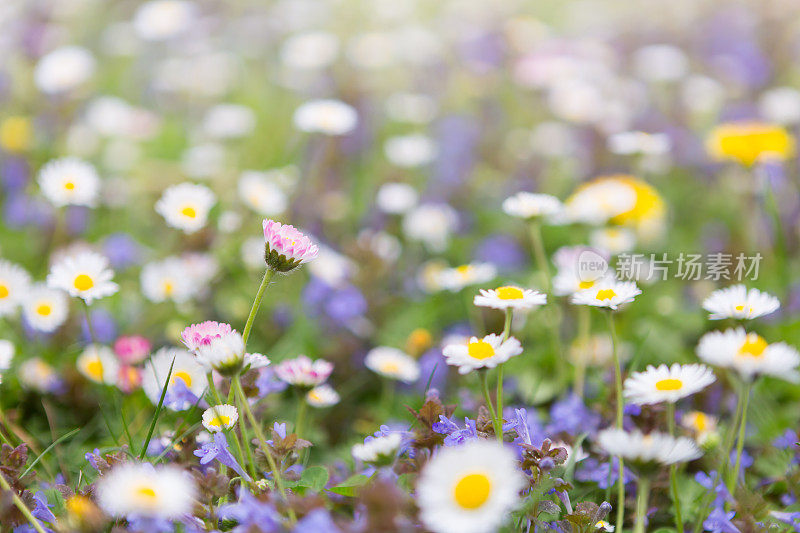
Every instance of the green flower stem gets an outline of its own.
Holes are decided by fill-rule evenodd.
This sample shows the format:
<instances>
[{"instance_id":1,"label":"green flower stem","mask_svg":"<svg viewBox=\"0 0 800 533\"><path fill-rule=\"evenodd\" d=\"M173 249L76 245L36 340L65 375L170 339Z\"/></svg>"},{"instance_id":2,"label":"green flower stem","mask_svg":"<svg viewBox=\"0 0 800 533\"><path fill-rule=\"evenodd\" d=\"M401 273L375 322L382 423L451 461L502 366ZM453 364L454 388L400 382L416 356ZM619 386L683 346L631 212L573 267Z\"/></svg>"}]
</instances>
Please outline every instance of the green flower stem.
<instances>
[{"instance_id":1,"label":"green flower stem","mask_svg":"<svg viewBox=\"0 0 800 533\"><path fill-rule=\"evenodd\" d=\"M265 272L251 308L242 336L245 347L246 347L247 343L254 320L260 306L264 294L269 283L274 275L274 271L268 267Z\"/></svg>"},{"instance_id":2,"label":"green flower stem","mask_svg":"<svg viewBox=\"0 0 800 533\"><path fill-rule=\"evenodd\" d=\"M486 403L491 415L495 432L498 436L498 440L502 440L502 428L498 428L497 415L493 405L489 391L487 376L488 372L485 368L477 370L481 381L485 403Z\"/></svg>"},{"instance_id":3,"label":"green flower stem","mask_svg":"<svg viewBox=\"0 0 800 533\"><path fill-rule=\"evenodd\" d=\"M219 405L223 404L221 397L213 381L213 372L209 371L206 375L209 389L211 391L215 405ZM236 453L236 458L241 464L245 464L243 460L242 448L239 439L238 435L230 430L223 430L225 434L229 437L232 435Z\"/></svg>"},{"instance_id":4,"label":"green flower stem","mask_svg":"<svg viewBox=\"0 0 800 533\"><path fill-rule=\"evenodd\" d=\"M607 310L606 314L608 325L612 340L612 350L615 375L616 403L616 425L617 429L623 429L623 419L624 401L622 387L622 371L619 359L617 334L612 310ZM624 474L624 463L623 459L620 455L618 458L619 466L617 485L618 499L617 503L616 524L616 530L621 532L624 519L625 491Z\"/></svg>"},{"instance_id":5,"label":"green flower stem","mask_svg":"<svg viewBox=\"0 0 800 533\"><path fill-rule=\"evenodd\" d=\"M636 518L634 530L634 533L645 533L645 522L647 511L650 481L646 476L641 476L638 481L637 502Z\"/></svg>"},{"instance_id":6,"label":"green flower stem","mask_svg":"<svg viewBox=\"0 0 800 533\"><path fill-rule=\"evenodd\" d=\"M536 221L532 221L530 227L531 241L536 263L538 268L543 275L545 292L550 292L551 280L550 272L542 235L540 222Z\"/></svg>"},{"instance_id":7,"label":"green flower stem","mask_svg":"<svg viewBox=\"0 0 800 533\"><path fill-rule=\"evenodd\" d=\"M502 428L503 420L503 364L498 365L496 398L497 406L497 415L499 419L494 422L496 431L499 424L500 431L497 436L499 442L502 442L503 438L503 432ZM512 309L506 309L504 327L502 335L502 341L504 342L509 338L513 313Z\"/></svg>"},{"instance_id":8,"label":"green flower stem","mask_svg":"<svg viewBox=\"0 0 800 533\"><path fill-rule=\"evenodd\" d=\"M232 384L236 391L235 393L238 399L239 407L244 413L255 433L260 446L267 460L271 470L273 478L282 499L287 500L287 494L282 477L282 473L277 466L271 450L261 429L259 424L255 418L250 407L241 385L239 374L234 376ZM296 516L293 509L288 508L289 517L292 524L296 523Z\"/></svg>"},{"instance_id":9,"label":"green flower stem","mask_svg":"<svg viewBox=\"0 0 800 533\"><path fill-rule=\"evenodd\" d=\"M555 366L559 383L563 383L565 372L560 334L560 320L559 311L550 297L552 281L548 259L544 245L540 222L534 218L530 225L530 231L533 251L538 270L542 273L544 285L544 292L548 293L548 300L547 307L548 315L547 320L551 334L551 347L553 351L555 359Z\"/></svg>"},{"instance_id":10,"label":"green flower stem","mask_svg":"<svg viewBox=\"0 0 800 533\"><path fill-rule=\"evenodd\" d=\"M746 423L749 400L752 388L752 382L748 382L743 385L741 418L739 428L736 452L736 457L734 469L729 473L728 484L728 491L733 494L741 465L741 459L745 437Z\"/></svg>"},{"instance_id":11,"label":"green flower stem","mask_svg":"<svg viewBox=\"0 0 800 533\"><path fill-rule=\"evenodd\" d=\"M305 390L298 388L297 391L297 399L298 403L294 433L297 434L298 438L301 438L303 432L307 409L307 402L305 396Z\"/></svg>"},{"instance_id":12,"label":"green flower stem","mask_svg":"<svg viewBox=\"0 0 800 533\"><path fill-rule=\"evenodd\" d=\"M0 475L0 488L11 493L13 503L38 533L45 533L45 531L40 523L32 514L25 504L17 494L11 487L1 472Z\"/></svg>"},{"instance_id":13,"label":"green flower stem","mask_svg":"<svg viewBox=\"0 0 800 533\"><path fill-rule=\"evenodd\" d=\"M675 524L678 532L684 532L684 524L682 516L682 510L678 492L677 477L677 465L673 464L669 466L670 485L672 498L675 509ZM674 437L675 435L675 406L673 402L668 402L666 408L667 423L669 434Z\"/></svg>"}]
</instances>

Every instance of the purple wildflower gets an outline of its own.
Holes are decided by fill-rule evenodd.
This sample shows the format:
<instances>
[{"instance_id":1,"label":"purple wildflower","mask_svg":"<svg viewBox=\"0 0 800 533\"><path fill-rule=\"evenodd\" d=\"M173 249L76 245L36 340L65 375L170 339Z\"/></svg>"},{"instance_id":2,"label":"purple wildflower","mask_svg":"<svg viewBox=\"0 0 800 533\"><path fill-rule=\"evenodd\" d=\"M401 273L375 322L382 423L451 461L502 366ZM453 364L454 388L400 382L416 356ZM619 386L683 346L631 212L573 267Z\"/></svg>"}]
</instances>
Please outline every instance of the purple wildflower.
<instances>
[{"instance_id":1,"label":"purple wildflower","mask_svg":"<svg viewBox=\"0 0 800 533\"><path fill-rule=\"evenodd\" d=\"M223 432L215 433L213 441L205 444L199 449L194 451L194 455L200 458L200 463L204 466L216 458L222 464L232 469L249 482L251 479L228 450L228 445L226 437Z\"/></svg>"}]
</instances>

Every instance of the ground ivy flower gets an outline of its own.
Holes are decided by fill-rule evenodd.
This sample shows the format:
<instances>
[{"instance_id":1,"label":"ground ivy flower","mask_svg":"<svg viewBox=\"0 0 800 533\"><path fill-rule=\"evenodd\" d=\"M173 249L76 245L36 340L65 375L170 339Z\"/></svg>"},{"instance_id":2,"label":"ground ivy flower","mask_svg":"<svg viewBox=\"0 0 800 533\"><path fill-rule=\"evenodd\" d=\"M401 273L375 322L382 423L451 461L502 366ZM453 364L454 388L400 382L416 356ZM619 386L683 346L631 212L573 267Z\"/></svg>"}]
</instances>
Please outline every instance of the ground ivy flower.
<instances>
[{"instance_id":1,"label":"ground ivy flower","mask_svg":"<svg viewBox=\"0 0 800 533\"><path fill-rule=\"evenodd\" d=\"M216 196L207 186L190 183L182 183L167 188L155 205L155 211L163 217L169 226L182 230L186 234L194 233L204 227L207 221L208 213L216 202Z\"/></svg>"},{"instance_id":2,"label":"ground ivy flower","mask_svg":"<svg viewBox=\"0 0 800 533\"><path fill-rule=\"evenodd\" d=\"M624 382L624 396L633 403L638 405L653 404L664 402L674 403L701 390L714 382L716 378L711 370L704 365L695 364L681 365L676 363L669 367L663 364L656 367L650 366L643 372L634 372Z\"/></svg>"},{"instance_id":3,"label":"ground ivy flower","mask_svg":"<svg viewBox=\"0 0 800 533\"><path fill-rule=\"evenodd\" d=\"M452 344L445 346L443 351L447 364L459 367L459 374L466 374L474 370L484 368L493 368L522 353L521 343L513 336L504 341L500 335L490 334L481 339L472 336L467 343Z\"/></svg>"},{"instance_id":4,"label":"ground ivy flower","mask_svg":"<svg viewBox=\"0 0 800 533\"><path fill-rule=\"evenodd\" d=\"M278 378L291 385L302 387L313 387L319 385L328 379L333 369L333 364L323 359L313 361L305 355L301 355L296 358L284 361L275 366L275 373Z\"/></svg>"},{"instance_id":5,"label":"ground ivy flower","mask_svg":"<svg viewBox=\"0 0 800 533\"><path fill-rule=\"evenodd\" d=\"M418 362L413 357L398 349L390 347L382 346L371 349L365 359L365 366L374 372L388 378L402 381L406 383L412 383L419 379L420 373L420 368Z\"/></svg>"},{"instance_id":6,"label":"ground ivy flower","mask_svg":"<svg viewBox=\"0 0 800 533\"><path fill-rule=\"evenodd\" d=\"M578 291L571 298L572 303L578 305L586 305L598 307L608 308L612 310L617 310L619 306L633 301L642 292L633 281L606 281L605 282L597 284L590 288Z\"/></svg>"},{"instance_id":7,"label":"ground ivy flower","mask_svg":"<svg viewBox=\"0 0 800 533\"><path fill-rule=\"evenodd\" d=\"M475 306L488 307L500 310L512 309L519 310L529 310L540 306L546 304L547 298L546 294L530 289L524 289L514 286L502 286L495 289L487 290L481 289L478 295L475 296L473 302Z\"/></svg>"},{"instance_id":8,"label":"ground ivy flower","mask_svg":"<svg viewBox=\"0 0 800 533\"><path fill-rule=\"evenodd\" d=\"M95 252L87 251L78 253L62 258L52 266L47 277L47 285L52 288L64 290L72 296L82 298L87 304L91 304L94 300L115 294L120 287L111 280L114 274L110 268L107 258Z\"/></svg>"},{"instance_id":9,"label":"ground ivy flower","mask_svg":"<svg viewBox=\"0 0 800 533\"><path fill-rule=\"evenodd\" d=\"M759 375L769 375L789 381L796 382L800 380L800 374L797 368L800 363L800 355L796 349L783 342L770 344L762 337L755 333L748 333L742 327L723 331L714 331L706 334L701 338L697 348L697 356L707 363L736 370L744 379L750 380Z\"/></svg>"},{"instance_id":10,"label":"ground ivy flower","mask_svg":"<svg viewBox=\"0 0 800 533\"><path fill-rule=\"evenodd\" d=\"M557 215L563 210L563 204L559 199L552 195L527 192L523 191L505 199L502 205L503 211L508 215L527 220L544 217L549 218Z\"/></svg>"},{"instance_id":11,"label":"ground ivy flower","mask_svg":"<svg viewBox=\"0 0 800 533\"><path fill-rule=\"evenodd\" d=\"M152 517L176 520L191 512L197 498L197 488L191 476L186 472L174 466L153 467L150 463L128 463L116 466L99 479L96 489L97 500L100 506L106 513L114 517L123 518L130 516Z\"/></svg>"},{"instance_id":12,"label":"ground ivy flower","mask_svg":"<svg viewBox=\"0 0 800 533\"><path fill-rule=\"evenodd\" d=\"M68 157L50 161L41 168L38 177L38 183L43 194L55 207L63 207L69 205L73 205L93 207L99 195L100 185L100 180L93 165L80 159L72 157Z\"/></svg>"},{"instance_id":13,"label":"ground ivy flower","mask_svg":"<svg viewBox=\"0 0 800 533\"><path fill-rule=\"evenodd\" d=\"M770 314L777 310L780 306L779 300L774 296L754 288L750 289L743 285L736 285L712 292L702 303L703 308L710 312L709 319L718 320L727 318L744 319L751 319Z\"/></svg>"},{"instance_id":14,"label":"ground ivy flower","mask_svg":"<svg viewBox=\"0 0 800 533\"><path fill-rule=\"evenodd\" d=\"M225 404L220 404L211 407L205 410L202 416L202 421L203 425L208 431L213 433L233 428L238 420L238 410L233 405Z\"/></svg>"},{"instance_id":15,"label":"ground ivy flower","mask_svg":"<svg viewBox=\"0 0 800 533\"><path fill-rule=\"evenodd\" d=\"M519 492L526 484L513 452L498 443L482 440L474 440L459 446L440 449L424 467L417 483L417 501L420 508L420 517L426 527L436 533L483 533L497 530L507 518L508 514L519 502Z\"/></svg>"},{"instance_id":16,"label":"ground ivy flower","mask_svg":"<svg viewBox=\"0 0 800 533\"><path fill-rule=\"evenodd\" d=\"M292 226L283 224L266 218L262 223L266 245L265 252L265 258L268 268L278 272L288 272L317 257L319 250L318 246L312 242L310 238Z\"/></svg>"},{"instance_id":17,"label":"ground ivy flower","mask_svg":"<svg viewBox=\"0 0 800 533\"><path fill-rule=\"evenodd\" d=\"M214 433L213 441L202 445L200 449L194 451L194 455L200 458L200 464L205 465L215 459L224 465L230 468L247 480L251 479L234 457L228 449L228 443L225 433L221 432Z\"/></svg>"}]
</instances>

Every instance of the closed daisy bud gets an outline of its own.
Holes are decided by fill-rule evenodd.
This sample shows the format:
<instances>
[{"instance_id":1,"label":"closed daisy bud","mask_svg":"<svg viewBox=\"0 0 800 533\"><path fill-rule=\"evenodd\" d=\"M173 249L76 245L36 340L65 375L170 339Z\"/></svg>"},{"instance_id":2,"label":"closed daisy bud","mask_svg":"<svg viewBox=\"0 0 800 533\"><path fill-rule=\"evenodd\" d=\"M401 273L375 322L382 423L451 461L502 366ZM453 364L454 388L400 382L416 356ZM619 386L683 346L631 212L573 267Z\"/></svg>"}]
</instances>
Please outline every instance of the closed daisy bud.
<instances>
[{"instance_id":1,"label":"closed daisy bud","mask_svg":"<svg viewBox=\"0 0 800 533\"><path fill-rule=\"evenodd\" d=\"M202 416L202 422L204 427L210 432L218 432L227 429L233 428L238 420L238 412L235 406L225 404L220 404L205 410Z\"/></svg>"},{"instance_id":2,"label":"closed daisy bud","mask_svg":"<svg viewBox=\"0 0 800 533\"><path fill-rule=\"evenodd\" d=\"M114 517L123 518L132 515L143 517L176 520L191 512L197 495L197 488L191 476L177 467L170 466L154 467L147 463L129 463L119 465L101 477L96 488L97 499L100 506L106 513Z\"/></svg>"},{"instance_id":3,"label":"closed daisy bud","mask_svg":"<svg viewBox=\"0 0 800 533\"><path fill-rule=\"evenodd\" d=\"M69 205L94 206L99 195L100 181L95 168L89 163L77 158L68 157L48 162L41 170L38 177L38 182L44 196L56 207L61 207Z\"/></svg>"},{"instance_id":4,"label":"closed daisy bud","mask_svg":"<svg viewBox=\"0 0 800 533\"><path fill-rule=\"evenodd\" d=\"M78 358L76 364L78 369L86 378L97 383L107 384L112 385L116 384L119 371L119 365L111 349L105 346L89 345Z\"/></svg>"},{"instance_id":5,"label":"closed daisy bud","mask_svg":"<svg viewBox=\"0 0 800 533\"><path fill-rule=\"evenodd\" d=\"M239 371L242 367L245 359L245 346L241 335L234 330L223 335L213 338L207 343L199 346L196 350L198 362L209 369L213 369L225 375L232 375Z\"/></svg>"},{"instance_id":6,"label":"closed daisy bud","mask_svg":"<svg viewBox=\"0 0 800 533\"><path fill-rule=\"evenodd\" d=\"M547 295L530 289L524 289L513 286L502 286L495 289L487 290L480 289L479 294L475 296L473 302L475 306L488 307L501 310L512 309L527 310L535 308L545 304L547 300Z\"/></svg>"},{"instance_id":7,"label":"closed daisy bud","mask_svg":"<svg viewBox=\"0 0 800 533\"><path fill-rule=\"evenodd\" d=\"M216 197L212 191L205 186L189 183L184 183L168 187L156 204L155 209L165 220L169 226L182 230L186 234L194 233L204 227L207 221L209 212L216 202Z\"/></svg>"},{"instance_id":8,"label":"closed daisy bud","mask_svg":"<svg viewBox=\"0 0 800 533\"><path fill-rule=\"evenodd\" d=\"M754 288L749 290L742 284L714 291L704 300L702 305L705 310L710 311L709 319L716 320L728 318L743 319L751 319L770 314L777 310L780 306L779 299L767 293Z\"/></svg>"},{"instance_id":9,"label":"closed daisy bud","mask_svg":"<svg viewBox=\"0 0 800 533\"><path fill-rule=\"evenodd\" d=\"M103 256L94 252L81 252L62 259L53 265L47 278L48 286L66 291L72 296L84 299L88 305L94 300L115 294L119 289L118 285L111 280L115 272L109 268L108 260Z\"/></svg>"},{"instance_id":10,"label":"closed daisy bud","mask_svg":"<svg viewBox=\"0 0 800 533\"><path fill-rule=\"evenodd\" d=\"M480 339L472 336L466 344L450 344L444 347L443 351L447 364L458 367L460 374L466 374L474 370L484 368L493 368L522 353L522 346L516 338L510 337L504 341L500 335L491 334Z\"/></svg>"},{"instance_id":11,"label":"closed daisy bud","mask_svg":"<svg viewBox=\"0 0 800 533\"><path fill-rule=\"evenodd\" d=\"M624 386L624 396L635 404L654 404L663 402L674 403L701 390L714 382L716 378L711 370L704 365L694 364L685 365L673 364L672 366L662 365L656 367L650 366L643 372L634 372L626 380Z\"/></svg>"},{"instance_id":12,"label":"closed daisy bud","mask_svg":"<svg viewBox=\"0 0 800 533\"><path fill-rule=\"evenodd\" d=\"M312 242L310 238L292 226L283 224L266 218L262 223L266 247L265 252L265 260L268 268L278 272L288 272L317 257L319 250L318 246Z\"/></svg>"},{"instance_id":13,"label":"closed daisy bud","mask_svg":"<svg viewBox=\"0 0 800 533\"><path fill-rule=\"evenodd\" d=\"M514 452L500 444L484 440L475 440L459 446L441 448L424 467L417 483L417 501L420 508L420 517L425 526L435 533L485 533L499 530L509 514L520 502L519 493L527 484L517 462Z\"/></svg>"},{"instance_id":14,"label":"closed daisy bud","mask_svg":"<svg viewBox=\"0 0 800 533\"><path fill-rule=\"evenodd\" d=\"M402 381L406 383L411 383L417 380L420 375L420 369L416 360L409 355L396 348L382 346L372 349L367 355L365 359L365 366L374 372L388 378Z\"/></svg>"},{"instance_id":15,"label":"closed daisy bud","mask_svg":"<svg viewBox=\"0 0 800 533\"><path fill-rule=\"evenodd\" d=\"M212 321L207 321L200 323L191 325L185 328L181 334L181 338L183 343L191 352L196 353L197 349L202 346L210 343L212 339L220 337L233 331L232 327L229 324Z\"/></svg>"}]
</instances>

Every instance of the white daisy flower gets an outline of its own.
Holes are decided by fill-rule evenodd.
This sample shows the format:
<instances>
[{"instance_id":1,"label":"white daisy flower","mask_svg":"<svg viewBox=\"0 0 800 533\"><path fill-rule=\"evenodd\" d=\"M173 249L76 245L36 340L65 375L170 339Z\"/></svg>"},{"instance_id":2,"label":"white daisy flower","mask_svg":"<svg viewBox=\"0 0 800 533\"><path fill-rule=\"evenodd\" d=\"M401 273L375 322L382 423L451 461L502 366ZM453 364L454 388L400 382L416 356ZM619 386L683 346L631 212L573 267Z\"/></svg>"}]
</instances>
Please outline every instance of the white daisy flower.
<instances>
[{"instance_id":1,"label":"white daisy flower","mask_svg":"<svg viewBox=\"0 0 800 533\"><path fill-rule=\"evenodd\" d=\"M291 385L299 387L314 387L319 385L326 381L332 372L334 364L324 359L311 360L308 356L300 355L295 358L283 361L275 366L275 374L281 380Z\"/></svg>"},{"instance_id":2,"label":"white daisy flower","mask_svg":"<svg viewBox=\"0 0 800 533\"><path fill-rule=\"evenodd\" d=\"M119 370L119 365L114 353L110 348L93 344L87 347L77 359L76 364L78 371L91 381L109 385L114 385L117 381Z\"/></svg>"},{"instance_id":3,"label":"white daisy flower","mask_svg":"<svg viewBox=\"0 0 800 533\"><path fill-rule=\"evenodd\" d=\"M295 127L303 132L320 133L330 135L344 135L355 129L358 121L358 114L353 107L341 101L328 99L320 99L307 102L298 107L294 113L293 120Z\"/></svg>"},{"instance_id":4,"label":"white daisy flower","mask_svg":"<svg viewBox=\"0 0 800 533\"><path fill-rule=\"evenodd\" d=\"M505 199L502 204L502 208L505 213L511 216L527 220L538 218L548 218L556 216L563 210L563 205L561 201L554 196L547 194L534 193L523 191Z\"/></svg>"},{"instance_id":5,"label":"white daisy flower","mask_svg":"<svg viewBox=\"0 0 800 533\"><path fill-rule=\"evenodd\" d=\"M210 189L204 186L187 182L172 186L166 189L155 205L155 210L164 218L168 225L189 234L196 232L205 226L209 212L216 202L216 197Z\"/></svg>"},{"instance_id":6,"label":"white daisy flower","mask_svg":"<svg viewBox=\"0 0 800 533\"><path fill-rule=\"evenodd\" d=\"M381 211L391 214L399 214L406 213L417 205L418 199L418 194L415 188L408 184L393 182L383 184L378 190L376 196L376 204Z\"/></svg>"},{"instance_id":7,"label":"white daisy flower","mask_svg":"<svg viewBox=\"0 0 800 533\"><path fill-rule=\"evenodd\" d=\"M432 252L441 252L445 250L452 234L457 227L459 218L456 210L446 203L426 203L417 206L406 213L402 223L403 231L408 239L421 242Z\"/></svg>"},{"instance_id":8,"label":"white daisy flower","mask_svg":"<svg viewBox=\"0 0 800 533\"><path fill-rule=\"evenodd\" d=\"M53 332L66 321L68 314L68 299L63 291L50 288L42 284L36 284L28 291L22 304L22 315L28 325L34 330L47 333Z\"/></svg>"},{"instance_id":9,"label":"white daisy flower","mask_svg":"<svg viewBox=\"0 0 800 533\"><path fill-rule=\"evenodd\" d=\"M19 266L6 260L0 259L0 317L9 315L15 312L18 305L27 299L27 295L31 281L31 277L26 270Z\"/></svg>"},{"instance_id":10,"label":"white daisy flower","mask_svg":"<svg viewBox=\"0 0 800 533\"><path fill-rule=\"evenodd\" d=\"M412 383L419 379L420 373L419 363L411 356L400 350L392 347L381 346L372 349L367 355L365 359L365 366L374 372L388 378L402 381L406 383Z\"/></svg>"},{"instance_id":11,"label":"white daisy flower","mask_svg":"<svg viewBox=\"0 0 800 533\"><path fill-rule=\"evenodd\" d=\"M203 130L205 134L212 138L219 139L230 139L244 137L252 133L256 125L256 119L255 114L252 109L246 106L236 104L225 103L216 105L207 111L203 120Z\"/></svg>"},{"instance_id":12,"label":"white daisy flower","mask_svg":"<svg viewBox=\"0 0 800 533\"><path fill-rule=\"evenodd\" d=\"M351 452L353 457L357 460L367 463L374 463L389 464L393 461L402 442L402 435L399 433L389 433L388 435L376 437L368 437L363 444L357 444L352 447Z\"/></svg>"},{"instance_id":13,"label":"white daisy flower","mask_svg":"<svg viewBox=\"0 0 800 533\"><path fill-rule=\"evenodd\" d=\"M481 289L478 295L475 296L473 302L475 306L488 307L501 310L512 309L525 310L532 309L545 304L547 300L547 295L538 291L511 286L502 286L495 289L487 290Z\"/></svg>"},{"instance_id":14,"label":"white daisy flower","mask_svg":"<svg viewBox=\"0 0 800 533\"><path fill-rule=\"evenodd\" d=\"M578 305L586 305L609 308L616 311L620 305L631 302L641 293L635 282L629 281L606 281L602 283L596 284L591 288L578 291L571 298L572 303Z\"/></svg>"},{"instance_id":15,"label":"white daisy flower","mask_svg":"<svg viewBox=\"0 0 800 533\"><path fill-rule=\"evenodd\" d=\"M601 228L593 230L590 234L589 241L592 247L604 250L613 255L616 255L632 251L636 244L636 234L632 229L621 227L611 227L607 228Z\"/></svg>"},{"instance_id":16,"label":"white daisy flower","mask_svg":"<svg viewBox=\"0 0 800 533\"><path fill-rule=\"evenodd\" d=\"M755 333L747 333L742 327L723 331L714 331L706 334L701 338L697 348L698 357L706 362L717 366L735 369L745 379L751 379L760 374L769 375L793 382L800 381L800 375L797 368L800 363L800 355L796 349L782 342L770 344L762 337Z\"/></svg>"},{"instance_id":17,"label":"white daisy flower","mask_svg":"<svg viewBox=\"0 0 800 533\"><path fill-rule=\"evenodd\" d=\"M754 288L749 290L743 285L737 285L713 291L704 301L702 305L705 310L710 311L709 319L716 320L728 318L743 319L750 319L770 314L777 310L780 306L779 300L774 296Z\"/></svg>"},{"instance_id":18,"label":"white daisy flower","mask_svg":"<svg viewBox=\"0 0 800 533\"><path fill-rule=\"evenodd\" d=\"M322 384L311 389L306 395L306 400L309 405L313 407L320 408L328 407L337 404L340 400L340 396L330 385Z\"/></svg>"},{"instance_id":19,"label":"white daisy flower","mask_svg":"<svg viewBox=\"0 0 800 533\"><path fill-rule=\"evenodd\" d=\"M467 286L487 283L496 277L497 273L496 267L489 263L471 263L452 268L447 268L438 273L438 284L441 289L453 292L457 292Z\"/></svg>"},{"instance_id":20,"label":"white daisy flower","mask_svg":"<svg viewBox=\"0 0 800 533\"><path fill-rule=\"evenodd\" d=\"M153 404L157 405L160 399L161 393L174 358L174 365L167 388L168 394L179 380L194 396L199 397L203 394L207 386L206 369L196 361L195 357L185 350L176 348L164 347L157 351L145 364L142 377L142 386L144 391ZM193 404L189 402L177 406L170 404L168 408L183 410L190 408Z\"/></svg>"},{"instance_id":21,"label":"white daisy flower","mask_svg":"<svg viewBox=\"0 0 800 533\"><path fill-rule=\"evenodd\" d=\"M494 334L489 334L481 339L472 336L467 343L451 344L444 347L443 351L447 364L459 367L459 374L466 374L473 370L483 368L493 368L522 353L523 349L520 342L515 337L509 337L504 343L501 336Z\"/></svg>"},{"instance_id":22,"label":"white daisy flower","mask_svg":"<svg viewBox=\"0 0 800 533\"><path fill-rule=\"evenodd\" d=\"M238 420L238 410L233 405L225 404L220 404L211 407L205 410L202 416L202 425L211 433L233 428Z\"/></svg>"},{"instance_id":23,"label":"white daisy flower","mask_svg":"<svg viewBox=\"0 0 800 533\"><path fill-rule=\"evenodd\" d=\"M83 160L73 157L67 157L49 161L41 168L37 180L43 195L56 207L71 205L87 206L92 207L96 204L100 188L100 180L93 165Z\"/></svg>"},{"instance_id":24,"label":"white daisy flower","mask_svg":"<svg viewBox=\"0 0 800 533\"><path fill-rule=\"evenodd\" d=\"M636 463L657 463L663 465L667 465L694 460L702 456L702 452L692 440L685 437L673 437L667 434L656 432L644 434L637 430L630 432L618 429L606 429L599 432L597 441L601 450L610 456L618 456Z\"/></svg>"},{"instance_id":25,"label":"white daisy flower","mask_svg":"<svg viewBox=\"0 0 800 533\"><path fill-rule=\"evenodd\" d=\"M663 364L657 367L650 366L643 372L634 372L624 382L624 396L636 405L654 404L664 402L674 403L701 390L714 382L716 378L711 370L704 365L697 364L681 365L676 363L669 367Z\"/></svg>"},{"instance_id":26,"label":"white daisy flower","mask_svg":"<svg viewBox=\"0 0 800 533\"><path fill-rule=\"evenodd\" d=\"M566 203L564 212L567 219L574 222L580 222L595 225L603 224L613 217L629 211L634 208L637 198L636 190L627 183L617 180L605 180L597 182L592 182L582 186L574 193Z\"/></svg>"},{"instance_id":27,"label":"white daisy flower","mask_svg":"<svg viewBox=\"0 0 800 533\"><path fill-rule=\"evenodd\" d=\"M97 484L96 493L99 506L108 514L114 517L123 518L130 515L175 520L191 513L197 497L197 487L190 474L174 466L153 467L150 463L124 463L116 466L101 477Z\"/></svg>"},{"instance_id":28,"label":"white daisy flower","mask_svg":"<svg viewBox=\"0 0 800 533\"><path fill-rule=\"evenodd\" d=\"M178 258L171 257L158 262L147 263L142 269L140 279L142 293L149 301L157 303L169 300L179 303L187 302L195 293L191 277L187 275L184 262Z\"/></svg>"},{"instance_id":29,"label":"white daisy flower","mask_svg":"<svg viewBox=\"0 0 800 533\"><path fill-rule=\"evenodd\" d=\"M608 533L613 533L615 530L615 526L606 521L603 520L599 520L595 525L595 529L600 529Z\"/></svg>"},{"instance_id":30,"label":"white daisy flower","mask_svg":"<svg viewBox=\"0 0 800 533\"><path fill-rule=\"evenodd\" d=\"M132 25L135 32L141 39L148 41L163 41L179 35L189 28L195 15L196 7L194 3L186 0L151 0L140 5L133 16Z\"/></svg>"},{"instance_id":31,"label":"white daisy flower","mask_svg":"<svg viewBox=\"0 0 800 533\"><path fill-rule=\"evenodd\" d=\"M562 268L558 270L552 281L554 294L561 296L571 295L580 291L591 289L602 284L612 283L614 279L612 272L596 273L586 273L582 272L577 268Z\"/></svg>"},{"instance_id":32,"label":"white daisy flower","mask_svg":"<svg viewBox=\"0 0 800 533\"><path fill-rule=\"evenodd\" d=\"M95 73L96 63L95 58L87 49L77 46L66 46L56 49L46 54L37 62L34 72L34 81L39 90L46 94L58 94L67 92L77 88L86 82Z\"/></svg>"},{"instance_id":33,"label":"white daisy flower","mask_svg":"<svg viewBox=\"0 0 800 533\"><path fill-rule=\"evenodd\" d=\"M59 385L59 379L58 375L51 365L46 362L39 357L33 357L22 362L17 370L17 374L20 382L26 388L35 390L42 393L52 392Z\"/></svg>"},{"instance_id":34,"label":"white daisy flower","mask_svg":"<svg viewBox=\"0 0 800 533\"><path fill-rule=\"evenodd\" d=\"M109 268L109 263L107 258L95 252L84 251L62 258L52 266L47 277L47 285L52 288L61 289L67 292L74 297L79 297L85 300L87 304L91 304L94 300L115 294L120 287L111 280L115 272Z\"/></svg>"},{"instance_id":35,"label":"white daisy flower","mask_svg":"<svg viewBox=\"0 0 800 533\"><path fill-rule=\"evenodd\" d=\"M692 431L696 436L697 441L702 445L712 435L716 434L717 424L717 418L712 415L707 414L700 411L691 411L683 414L680 421L682 426Z\"/></svg>"},{"instance_id":36,"label":"white daisy flower","mask_svg":"<svg viewBox=\"0 0 800 533\"><path fill-rule=\"evenodd\" d=\"M209 339L209 342L202 344L196 348L197 361L209 370L213 369L224 374L231 374L241 369L245 358L245 347L242 335L234 330Z\"/></svg>"},{"instance_id":37,"label":"white daisy flower","mask_svg":"<svg viewBox=\"0 0 800 533\"><path fill-rule=\"evenodd\" d=\"M387 140L384 145L384 152L388 160L393 164L399 167L406 168L412 168L425 166L433 162L437 155L438 150L436 144L430 137L420 134L412 134L392 137Z\"/></svg>"},{"instance_id":38,"label":"white daisy flower","mask_svg":"<svg viewBox=\"0 0 800 533\"><path fill-rule=\"evenodd\" d=\"M288 200L287 196L279 186L268 178L269 174L264 172L252 171L243 171L239 178L238 185L238 193L241 200L251 209L261 216L266 216L270 217L275 216L285 211L288 205Z\"/></svg>"},{"instance_id":39,"label":"white daisy flower","mask_svg":"<svg viewBox=\"0 0 800 533\"><path fill-rule=\"evenodd\" d=\"M15 348L14 344L10 341L5 339L0 339L0 371L4 371L10 369L11 362L15 353Z\"/></svg>"},{"instance_id":40,"label":"white daisy flower","mask_svg":"<svg viewBox=\"0 0 800 533\"><path fill-rule=\"evenodd\" d=\"M526 484L514 454L510 449L492 441L474 440L459 446L441 448L425 466L417 483L417 501L420 507L420 516L425 526L435 533L486 533L497 531L520 501L519 492Z\"/></svg>"}]
</instances>

